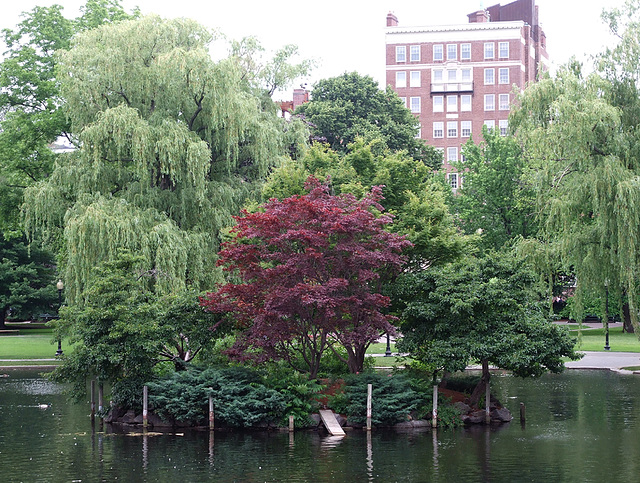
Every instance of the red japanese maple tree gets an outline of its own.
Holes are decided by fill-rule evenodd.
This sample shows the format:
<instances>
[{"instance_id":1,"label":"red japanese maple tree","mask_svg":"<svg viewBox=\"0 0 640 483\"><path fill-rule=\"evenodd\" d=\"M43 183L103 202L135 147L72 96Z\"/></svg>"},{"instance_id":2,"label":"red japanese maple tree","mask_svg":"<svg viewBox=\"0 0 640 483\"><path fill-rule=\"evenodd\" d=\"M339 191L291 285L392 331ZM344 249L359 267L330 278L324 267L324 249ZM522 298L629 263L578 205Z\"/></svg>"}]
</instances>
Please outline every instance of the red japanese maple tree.
<instances>
[{"instance_id":1,"label":"red japanese maple tree","mask_svg":"<svg viewBox=\"0 0 640 483\"><path fill-rule=\"evenodd\" d=\"M316 378L323 353L340 345L346 349L347 359L337 353L354 373L362 370L366 349L385 332L393 333L392 317L382 311L389 303L389 299L380 293L382 283L399 272L404 260L400 252L411 244L402 237L384 230L392 217L383 214L381 188L375 187L360 201L350 194L330 195L328 186L311 177L306 185L308 194L280 200L272 199L262 206L262 211L251 213L244 211L237 217L233 240L224 244L219 256L219 263L239 277L242 283L229 283L203 298L202 303L208 310L224 313L243 329L230 352L233 357L257 360L286 360L293 367Z\"/></svg>"}]
</instances>

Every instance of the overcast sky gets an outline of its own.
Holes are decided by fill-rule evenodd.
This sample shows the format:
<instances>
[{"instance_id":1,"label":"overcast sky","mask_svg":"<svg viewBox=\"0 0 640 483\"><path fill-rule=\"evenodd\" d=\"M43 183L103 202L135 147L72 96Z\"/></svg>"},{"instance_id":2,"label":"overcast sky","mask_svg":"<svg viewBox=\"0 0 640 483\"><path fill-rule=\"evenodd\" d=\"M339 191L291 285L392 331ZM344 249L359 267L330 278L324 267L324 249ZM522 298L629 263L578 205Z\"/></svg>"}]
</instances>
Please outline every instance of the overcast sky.
<instances>
[{"instance_id":1,"label":"overcast sky","mask_svg":"<svg viewBox=\"0 0 640 483\"><path fill-rule=\"evenodd\" d=\"M121 4L128 10L137 5L144 14L154 13L167 18L186 17L195 19L207 27L218 29L229 38L236 39L251 35L256 36L269 51L290 43L298 45L302 56L316 60L318 66L307 81L311 85L317 80L353 71L372 76L381 83L384 78L384 36L387 12L392 11L398 18L400 26L444 25L467 23L467 14L499 2L492 0L451 0L440 2L432 0L324 0L320 2L306 2L299 0L178 0L122 0ZM564 63L573 55L584 60L586 56L600 51L611 39L600 18L603 7L611 8L622 4L624 0L609 0L605 2L590 0L538 0L541 23L547 37L547 46L552 66ZM0 28L14 28L20 20L20 13L36 6L46 6L56 3L63 5L65 15L70 18L76 17L85 0L3 0L0 18Z\"/></svg>"}]
</instances>

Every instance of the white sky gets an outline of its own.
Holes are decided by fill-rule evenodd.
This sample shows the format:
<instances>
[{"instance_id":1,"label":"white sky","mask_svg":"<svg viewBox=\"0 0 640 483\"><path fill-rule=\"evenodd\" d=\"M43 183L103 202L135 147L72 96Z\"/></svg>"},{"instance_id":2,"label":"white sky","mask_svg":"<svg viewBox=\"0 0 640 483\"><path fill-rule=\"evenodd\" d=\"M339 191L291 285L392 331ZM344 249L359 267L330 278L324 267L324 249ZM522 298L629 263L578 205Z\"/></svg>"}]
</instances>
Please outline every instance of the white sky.
<instances>
[{"instance_id":1,"label":"white sky","mask_svg":"<svg viewBox=\"0 0 640 483\"><path fill-rule=\"evenodd\" d=\"M385 70L384 39L387 12L392 11L398 18L400 26L441 25L468 23L467 14L498 3L507 4L511 0L450 0L442 2L431 0L324 0L320 2L310 2L286 0L136 0L121 0L121 4L128 10L137 5L144 14L155 13L165 18L184 17L193 18L208 27L217 29L232 39L253 35L270 51L289 43L298 45L302 57L316 60L318 66L306 81L311 85L317 80L353 71L372 76L382 84ZM598 1L594 0L537 0L541 23L547 37L547 46L552 66L562 64L574 55L581 60L600 51L603 45L611 43L611 38L599 17L603 9L621 5L623 0ZM69 19L78 16L80 6L85 4L85 0L1 0L0 29L14 28L20 20L20 13L36 6L46 6L56 3L63 5L65 14Z\"/></svg>"}]
</instances>

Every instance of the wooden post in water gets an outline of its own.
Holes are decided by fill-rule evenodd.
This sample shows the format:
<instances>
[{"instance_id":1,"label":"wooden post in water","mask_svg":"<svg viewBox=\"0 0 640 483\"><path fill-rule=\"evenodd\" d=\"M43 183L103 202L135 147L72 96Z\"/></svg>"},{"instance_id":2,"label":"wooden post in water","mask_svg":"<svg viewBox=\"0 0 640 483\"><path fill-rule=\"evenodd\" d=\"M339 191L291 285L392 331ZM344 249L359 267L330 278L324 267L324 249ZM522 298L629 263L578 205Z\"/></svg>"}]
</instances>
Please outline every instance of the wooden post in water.
<instances>
[{"instance_id":1,"label":"wooden post in water","mask_svg":"<svg viewBox=\"0 0 640 483\"><path fill-rule=\"evenodd\" d=\"M93 421L95 418L96 407L95 402L95 380L91 380L90 390L91 410L91 420Z\"/></svg>"},{"instance_id":2,"label":"wooden post in water","mask_svg":"<svg viewBox=\"0 0 640 483\"><path fill-rule=\"evenodd\" d=\"M438 407L438 385L434 383L433 390L433 400L432 421L432 427L435 428L437 427Z\"/></svg>"},{"instance_id":3,"label":"wooden post in water","mask_svg":"<svg viewBox=\"0 0 640 483\"><path fill-rule=\"evenodd\" d=\"M209 430L212 431L214 430L214 411L213 396L210 392L209 399ZM212 388L209 389L212 390Z\"/></svg>"},{"instance_id":4,"label":"wooden post in water","mask_svg":"<svg viewBox=\"0 0 640 483\"><path fill-rule=\"evenodd\" d=\"M143 389L143 430L146 430L148 426L148 386L144 384Z\"/></svg>"},{"instance_id":5,"label":"wooden post in water","mask_svg":"<svg viewBox=\"0 0 640 483\"><path fill-rule=\"evenodd\" d=\"M294 430L294 417L295 416L291 415L289 417L289 432L293 432Z\"/></svg>"},{"instance_id":6,"label":"wooden post in water","mask_svg":"<svg viewBox=\"0 0 640 483\"><path fill-rule=\"evenodd\" d=\"M367 408L367 431L371 431L372 427L371 423L372 415L372 384L368 384Z\"/></svg>"},{"instance_id":7,"label":"wooden post in water","mask_svg":"<svg viewBox=\"0 0 640 483\"><path fill-rule=\"evenodd\" d=\"M486 424L490 424L490 383L487 381L485 389L485 420Z\"/></svg>"},{"instance_id":8,"label":"wooden post in water","mask_svg":"<svg viewBox=\"0 0 640 483\"><path fill-rule=\"evenodd\" d=\"M523 424L524 425L526 421L526 417L525 412L526 411L525 404L522 402L520 402L520 418L521 424Z\"/></svg>"},{"instance_id":9,"label":"wooden post in water","mask_svg":"<svg viewBox=\"0 0 640 483\"><path fill-rule=\"evenodd\" d=\"M100 419L102 420L104 416L103 415L103 384L101 381L98 385L98 411L100 415Z\"/></svg>"}]
</instances>

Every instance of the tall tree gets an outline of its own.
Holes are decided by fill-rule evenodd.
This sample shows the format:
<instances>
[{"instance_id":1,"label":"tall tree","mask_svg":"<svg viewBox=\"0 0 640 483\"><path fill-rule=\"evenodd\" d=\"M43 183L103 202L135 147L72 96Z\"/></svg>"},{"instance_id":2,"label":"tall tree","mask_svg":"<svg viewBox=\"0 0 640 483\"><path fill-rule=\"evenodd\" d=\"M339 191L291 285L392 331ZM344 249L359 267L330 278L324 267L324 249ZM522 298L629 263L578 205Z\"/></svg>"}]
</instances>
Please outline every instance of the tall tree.
<instances>
[{"instance_id":1,"label":"tall tree","mask_svg":"<svg viewBox=\"0 0 640 483\"><path fill-rule=\"evenodd\" d=\"M116 0L88 0L78 18L71 20L63 16L62 6L38 7L23 14L23 19L15 29L4 29L1 34L8 49L0 65L0 112L4 113L0 134L0 231L9 232L19 231L19 209L25 188L50 175L56 155L48 146L62 136L69 142L73 141L68 120L63 110L64 101L60 94L56 71L57 60L54 53L69 48L72 36L78 32L135 16L136 12L128 15Z\"/></svg>"},{"instance_id":2,"label":"tall tree","mask_svg":"<svg viewBox=\"0 0 640 483\"><path fill-rule=\"evenodd\" d=\"M464 182L453 200L453 210L459 219L463 230L468 234L482 232L481 246L491 249L498 250L518 237L527 238L536 233L535 200L533 190L523 176L526 168L526 161L521 147L513 137L500 135L499 131L483 128L483 141L477 144L470 140L464 147L465 161L458 164L458 171L464 173Z\"/></svg>"},{"instance_id":3,"label":"tall tree","mask_svg":"<svg viewBox=\"0 0 640 483\"><path fill-rule=\"evenodd\" d=\"M312 100L296 108L296 113L304 117L312 125L312 132L316 139L326 142L336 151L346 152L350 143L361 137L368 141L380 138L391 151L406 150L410 156L423 162L433 169L439 169L442 164L442 157L439 151L417 138L419 122L390 87L383 91L371 77L352 72L333 78L321 80L314 85L312 92Z\"/></svg>"},{"instance_id":4,"label":"tall tree","mask_svg":"<svg viewBox=\"0 0 640 483\"><path fill-rule=\"evenodd\" d=\"M71 127L81 141L79 150L59 161L50 177L30 188L25 203L27 229L60 244L70 301L78 301L93 269L99 262L113 258L120 247L143 253L148 269L160 272L155 289L160 293L179 291L191 284L199 290L221 280L215 264L220 229L233 223L231 216L258 187L272 165L285 156L290 138L283 120L262 110L260 101L243 80L235 58L214 62L207 51L212 35L196 22L187 19L165 20L151 16L88 30L75 37L71 50L59 52L59 81Z\"/></svg>"},{"instance_id":5,"label":"tall tree","mask_svg":"<svg viewBox=\"0 0 640 483\"><path fill-rule=\"evenodd\" d=\"M272 199L256 213L244 212L233 229L235 236L220 252L220 263L240 277L240 283L228 283L209 295L203 303L210 310L226 314L243 329L232 352L235 356L257 360L283 359L295 368L296 360L302 360L304 367L296 367L316 378L323 352L338 345L346 349L348 356L347 364L351 372L361 372L367 347L385 331L393 332L390 316L383 313L390 300L380 293L383 280L399 272L403 260L400 251L411 244L400 236L389 233L383 228L392 220L386 215L375 215L383 208L379 205L380 189L376 188L359 202L351 194L329 195L329 188L310 177L307 194L279 200Z\"/></svg>"},{"instance_id":6,"label":"tall tree","mask_svg":"<svg viewBox=\"0 0 640 483\"><path fill-rule=\"evenodd\" d=\"M454 371L463 370L468 364L481 362L483 372L482 377L472 395L472 403L476 404L490 380L489 364L511 370L519 377L538 376L547 371L558 372L564 368L562 357L579 358L573 350L574 342L566 329L553 324L546 318L539 302L542 294L536 289L537 276L508 250L489 252L481 258L470 256L446 266L403 275L398 287L402 323L400 327L403 336L398 349L409 352L411 357L436 370Z\"/></svg>"}]
</instances>

